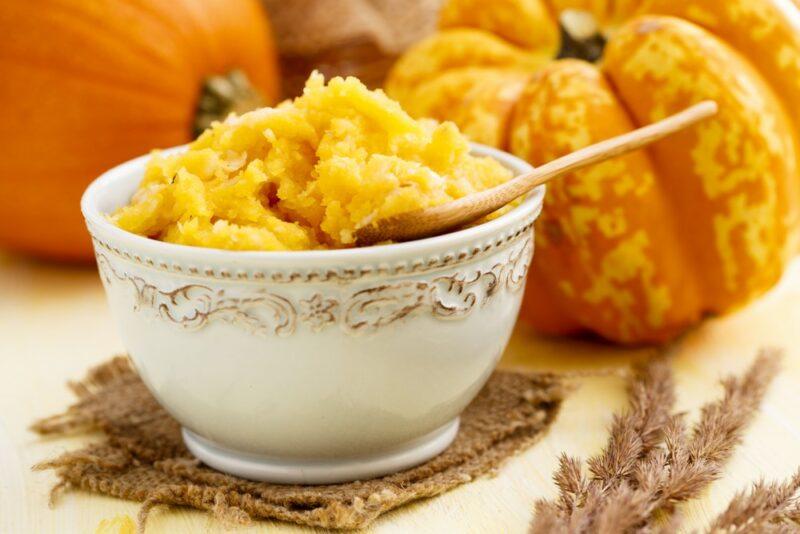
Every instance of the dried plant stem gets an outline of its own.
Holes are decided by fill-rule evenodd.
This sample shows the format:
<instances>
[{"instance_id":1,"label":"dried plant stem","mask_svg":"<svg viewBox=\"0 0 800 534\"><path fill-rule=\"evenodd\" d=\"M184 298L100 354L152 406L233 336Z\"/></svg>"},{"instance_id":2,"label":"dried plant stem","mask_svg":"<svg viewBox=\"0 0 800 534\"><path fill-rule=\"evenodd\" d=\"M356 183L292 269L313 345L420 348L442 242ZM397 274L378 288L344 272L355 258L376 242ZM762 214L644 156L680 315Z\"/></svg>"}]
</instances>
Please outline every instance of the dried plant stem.
<instances>
[{"instance_id":1,"label":"dried plant stem","mask_svg":"<svg viewBox=\"0 0 800 534\"><path fill-rule=\"evenodd\" d=\"M674 381L666 358L658 357L635 369L628 383L629 407L626 412L614 416L607 445L601 453L586 462L588 477L580 460L563 456L554 477L560 495L556 501L537 501L530 533L632 533L676 530L680 521L674 510L676 504L697 497L705 487L720 476L724 465L741 439L745 428L755 415L768 387L778 370L779 351L763 350L743 377L729 377L722 381L724 393L721 399L702 407L699 420L689 432L682 415L672 414L675 398ZM749 506L757 507L766 498L754 490L754 498L740 497L729 517L737 517L737 512ZM784 505L784 516L761 515L771 525L777 517L787 518L797 511L793 503ZM785 491L789 496L777 501L789 503L791 482ZM721 516L719 525L730 525L730 520Z\"/></svg>"},{"instance_id":2,"label":"dried plant stem","mask_svg":"<svg viewBox=\"0 0 800 534\"><path fill-rule=\"evenodd\" d=\"M797 497L800 490L800 469L792 478L782 484L757 482L749 492L741 492L734 497L725 511L712 523L709 532L713 534L740 534L782 532L800 532L800 502Z\"/></svg>"}]
</instances>

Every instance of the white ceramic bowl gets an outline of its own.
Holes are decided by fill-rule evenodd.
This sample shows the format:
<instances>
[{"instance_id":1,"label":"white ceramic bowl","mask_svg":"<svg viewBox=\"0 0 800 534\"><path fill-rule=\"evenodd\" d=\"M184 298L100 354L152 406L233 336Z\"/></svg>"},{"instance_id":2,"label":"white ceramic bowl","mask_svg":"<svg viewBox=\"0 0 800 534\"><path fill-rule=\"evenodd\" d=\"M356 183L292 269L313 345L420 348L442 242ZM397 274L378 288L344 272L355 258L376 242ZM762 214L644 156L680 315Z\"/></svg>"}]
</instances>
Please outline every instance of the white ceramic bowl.
<instances>
[{"instance_id":1,"label":"white ceramic bowl","mask_svg":"<svg viewBox=\"0 0 800 534\"><path fill-rule=\"evenodd\" d=\"M517 317L533 249L532 225L541 210L544 188L540 188L515 209L491 222L443 236L407 243L348 250L284 252L237 252L177 245L144 238L118 229L103 216L128 202L143 174L147 155L118 166L98 178L83 195L82 206L111 309L124 344L142 378L161 404L183 425L186 444L197 457L217 469L248 478L285 483L325 483L368 478L416 465L444 450L456 435L459 415L484 385L504 350ZM472 152L493 157L518 174L531 170L528 164L505 153L476 145Z\"/></svg>"}]
</instances>

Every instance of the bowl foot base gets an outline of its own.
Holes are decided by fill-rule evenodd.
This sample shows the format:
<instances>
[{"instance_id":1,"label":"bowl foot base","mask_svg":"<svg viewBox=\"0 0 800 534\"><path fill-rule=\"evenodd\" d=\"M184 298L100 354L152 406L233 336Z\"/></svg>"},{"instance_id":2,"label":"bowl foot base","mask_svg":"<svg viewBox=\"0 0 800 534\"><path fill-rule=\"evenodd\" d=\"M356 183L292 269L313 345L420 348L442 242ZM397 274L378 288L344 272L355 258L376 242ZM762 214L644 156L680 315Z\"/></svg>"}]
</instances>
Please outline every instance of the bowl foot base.
<instances>
[{"instance_id":1,"label":"bowl foot base","mask_svg":"<svg viewBox=\"0 0 800 534\"><path fill-rule=\"evenodd\" d=\"M284 484L328 484L368 479L400 471L421 464L445 450L454 440L459 428L459 419L457 418L438 429L388 452L369 456L343 459L304 460L292 458L284 459L240 452L219 446L185 428L182 429L183 439L188 449L199 459L209 466L223 472L252 480Z\"/></svg>"}]
</instances>

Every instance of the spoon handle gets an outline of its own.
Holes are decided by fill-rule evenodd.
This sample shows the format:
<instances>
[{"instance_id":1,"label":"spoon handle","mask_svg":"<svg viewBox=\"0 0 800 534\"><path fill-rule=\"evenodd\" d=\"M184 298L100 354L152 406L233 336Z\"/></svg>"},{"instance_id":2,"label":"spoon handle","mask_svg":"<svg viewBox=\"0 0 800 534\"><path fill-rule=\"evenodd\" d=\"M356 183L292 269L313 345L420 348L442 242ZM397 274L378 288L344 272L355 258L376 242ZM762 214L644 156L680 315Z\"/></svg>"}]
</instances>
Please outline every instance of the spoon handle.
<instances>
[{"instance_id":1,"label":"spoon handle","mask_svg":"<svg viewBox=\"0 0 800 534\"><path fill-rule=\"evenodd\" d=\"M464 208L477 219L490 213L529 192L533 189L554 179L598 163L635 151L696 124L716 114L718 110L718 104L713 101L704 101L667 118L625 134L602 141L571 153L541 166L529 173L517 177L493 188L465 197L446 205L452 207L461 200L468 201L460 209L462 217L466 216Z\"/></svg>"},{"instance_id":2,"label":"spoon handle","mask_svg":"<svg viewBox=\"0 0 800 534\"><path fill-rule=\"evenodd\" d=\"M713 101L704 101L670 117L620 136L603 141L564 156L539 167L531 172L514 178L493 188L469 195L441 205L393 216L363 227L356 231L356 239L359 245L367 245L385 241L404 241L438 235L473 222L493 212L550 180L581 169L639 149L698 123L716 114L719 106Z\"/></svg>"}]
</instances>

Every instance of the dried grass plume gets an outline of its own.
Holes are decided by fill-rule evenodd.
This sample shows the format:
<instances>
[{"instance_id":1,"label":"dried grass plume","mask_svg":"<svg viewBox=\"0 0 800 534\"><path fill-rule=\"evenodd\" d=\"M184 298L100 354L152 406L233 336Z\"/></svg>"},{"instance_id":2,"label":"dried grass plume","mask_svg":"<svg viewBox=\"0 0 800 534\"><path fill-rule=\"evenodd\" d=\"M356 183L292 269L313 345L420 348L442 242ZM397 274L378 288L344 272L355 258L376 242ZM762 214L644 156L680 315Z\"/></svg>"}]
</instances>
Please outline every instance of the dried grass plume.
<instances>
[{"instance_id":1,"label":"dried grass plume","mask_svg":"<svg viewBox=\"0 0 800 534\"><path fill-rule=\"evenodd\" d=\"M689 430L682 414L674 414L675 386L668 360L658 356L635 368L630 377L628 386L629 406L625 412L614 416L607 444L601 453L584 463L577 459L562 455L554 480L559 490L558 499L535 502L531 534L570 533L631 533L674 532L680 527L680 517L676 512L676 505L698 497L707 486L721 476L725 465L741 440L745 429L755 416L770 384L778 371L780 355L778 350L766 349L761 351L747 372L740 377L729 377L722 380L723 394L720 399L702 407L698 421ZM726 511L711 526L711 532L741 533L779 531L791 532L789 525L797 527L800 514L794 495L800 487L800 473L784 485L757 485L750 493L737 496Z\"/></svg>"}]
</instances>

